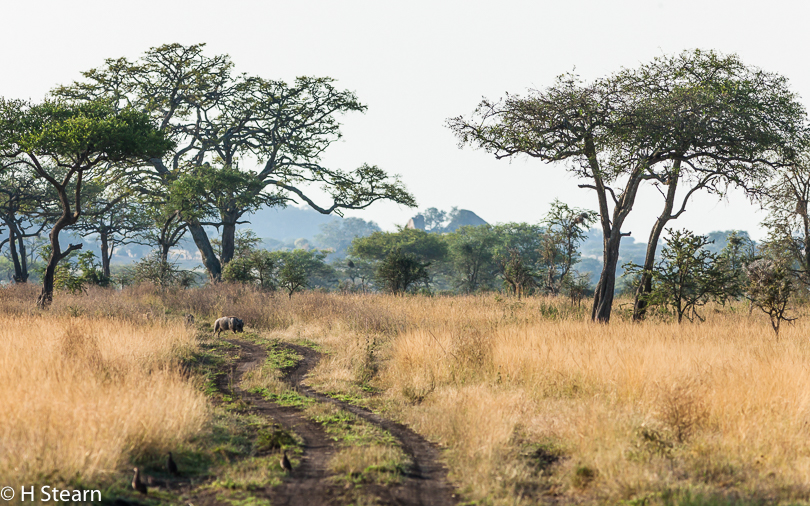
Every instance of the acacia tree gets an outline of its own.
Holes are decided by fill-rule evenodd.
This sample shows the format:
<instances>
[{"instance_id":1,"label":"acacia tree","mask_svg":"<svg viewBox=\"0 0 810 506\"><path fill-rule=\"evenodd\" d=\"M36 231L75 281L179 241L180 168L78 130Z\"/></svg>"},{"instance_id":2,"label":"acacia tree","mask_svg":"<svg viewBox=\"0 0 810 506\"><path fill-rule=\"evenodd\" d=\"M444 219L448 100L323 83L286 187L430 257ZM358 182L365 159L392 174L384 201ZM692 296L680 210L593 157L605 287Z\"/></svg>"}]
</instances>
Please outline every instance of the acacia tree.
<instances>
[{"instance_id":1,"label":"acacia tree","mask_svg":"<svg viewBox=\"0 0 810 506\"><path fill-rule=\"evenodd\" d=\"M573 273L572 268L579 260L579 245L587 236L587 232L590 226L596 220L597 213L581 209L571 207L555 199L548 214L543 221L545 229L541 239L540 253L545 287L552 294L558 294L563 285L568 283Z\"/></svg>"},{"instance_id":2,"label":"acacia tree","mask_svg":"<svg viewBox=\"0 0 810 506\"><path fill-rule=\"evenodd\" d=\"M795 290L794 283L789 271L784 263L777 260L763 258L751 262L746 268L749 281L747 293L753 305L759 308L769 316L777 341L779 336L780 326L783 321L792 322L797 318L787 316L787 306Z\"/></svg>"},{"instance_id":3,"label":"acacia tree","mask_svg":"<svg viewBox=\"0 0 810 506\"><path fill-rule=\"evenodd\" d=\"M579 186L596 191L603 236L603 269L595 290L592 317L595 321L608 322L610 317L620 242L622 237L630 234L621 232L621 228L632 208L640 184L647 177L646 168L652 161L640 161L630 166L612 163L610 156L622 139L622 122L627 115L626 98L616 91L615 84L605 79L589 84L582 83L576 76L564 75L552 86L543 90L531 90L529 96L508 95L496 103L485 98L478 106L469 120L459 116L448 120L448 125L458 137L461 146L471 144L492 153L499 159L525 154L548 162L569 161L569 168L579 177L590 181ZM613 189L620 184L623 188Z\"/></svg>"},{"instance_id":4,"label":"acacia tree","mask_svg":"<svg viewBox=\"0 0 810 506\"><path fill-rule=\"evenodd\" d=\"M484 286L488 286L493 279L498 267L494 255L494 250L498 238L490 225L480 225L478 226L462 226L445 236L448 247L449 258L455 271L456 287L466 293L472 293Z\"/></svg>"},{"instance_id":5,"label":"acacia tree","mask_svg":"<svg viewBox=\"0 0 810 506\"><path fill-rule=\"evenodd\" d=\"M15 283L26 283L29 277L28 262L29 255L25 239L38 236L51 225L55 217L52 195L48 195L48 188L43 179L34 176L21 158L0 159L0 220L8 229L8 237L0 242L0 251L7 242L9 246L9 256L14 267L13 279Z\"/></svg>"},{"instance_id":6,"label":"acacia tree","mask_svg":"<svg viewBox=\"0 0 810 506\"><path fill-rule=\"evenodd\" d=\"M58 262L74 251L81 248L82 244L71 244L63 252L59 240L59 234L64 228L74 225L83 214L84 179L103 177L110 169L110 164L132 161L148 156L160 156L173 145L152 124L147 115L131 108L116 110L107 103L98 101L70 105L52 100L36 105L0 99L0 149L10 156L24 156L29 167L49 184L57 194L61 208L61 214L54 224L49 235L51 250L43 278L43 289L37 301L38 308L46 308L52 300L54 287L54 275Z\"/></svg>"},{"instance_id":7,"label":"acacia tree","mask_svg":"<svg viewBox=\"0 0 810 506\"><path fill-rule=\"evenodd\" d=\"M725 165L732 173L744 161L754 161L761 166L774 161L763 157L786 139L784 154L789 154L803 128L804 112L780 76L751 71L755 81L727 79L713 87L707 86L704 95L697 94L709 107L700 111L678 106L680 98L687 104L688 92L681 96L665 86L667 77L686 78L668 66L666 58L635 71L624 71L586 85L572 75L561 76L554 85L543 90L531 90L526 98L510 94L498 102L483 99L469 120L458 116L447 121L462 145L470 144L492 152L498 159L523 154L549 162L567 161L570 171L589 182L578 185L596 192L603 237L603 270L595 290L592 317L595 321L609 322L621 238L630 233L620 231L634 204L640 185L648 180L671 186L673 206L677 181L684 165L716 167ZM760 108L750 116L758 121L751 129L731 111L723 112L725 107L740 108L750 104ZM703 64L720 58L713 54L697 51L683 54L680 58ZM672 209L665 209L656 230L673 218ZM711 186L714 179L703 180L700 175L693 191ZM682 125L667 115L672 111L681 113ZM660 163L672 164L669 169L656 170ZM774 93L766 97L770 86ZM735 103L728 96L740 98ZM776 130L769 133L765 126Z\"/></svg>"},{"instance_id":8,"label":"acacia tree","mask_svg":"<svg viewBox=\"0 0 810 506\"><path fill-rule=\"evenodd\" d=\"M516 295L518 299L537 285L535 278L535 273L525 262L520 252L517 248L509 248L507 256L500 259L501 267L501 273L505 283L510 291Z\"/></svg>"},{"instance_id":9,"label":"acacia tree","mask_svg":"<svg viewBox=\"0 0 810 506\"><path fill-rule=\"evenodd\" d=\"M367 109L352 92L337 90L330 78L299 77L293 84L244 75L232 76L232 62L227 55L205 56L202 45L170 44L150 49L137 63L124 59L108 60L104 66L83 73L85 81L55 90L59 96L80 100L95 97L105 97L121 105L132 104L147 111L160 124L160 130L178 146L164 157L152 157L149 161L154 170L151 176L166 187L185 174L208 163L215 168L242 170L242 165L255 164L257 184L239 198L255 204L250 198L261 199L263 193L275 194L284 200L302 201L322 214L339 213L344 209L362 209L383 198L413 207L416 203L397 177L391 177L378 167L364 164L351 172L324 166L320 158L326 148L341 137L338 115ZM228 200L217 199L222 237L222 262L233 258L233 237L237 220L250 209ZM202 222L193 216L183 217L213 280L220 279L222 263L215 255ZM316 185L329 196L330 203L318 204L310 191Z\"/></svg>"},{"instance_id":10,"label":"acacia tree","mask_svg":"<svg viewBox=\"0 0 810 506\"><path fill-rule=\"evenodd\" d=\"M85 183L87 204L82 216L74 227L85 235L97 234L100 245L102 276L107 280L111 276L110 263L117 247L128 244L143 244L142 236L151 225L151 220L129 190L125 181L113 181L108 178L102 185L97 182L91 184ZM117 177L124 178L126 173L118 172Z\"/></svg>"},{"instance_id":11,"label":"acacia tree","mask_svg":"<svg viewBox=\"0 0 810 506\"><path fill-rule=\"evenodd\" d=\"M231 261L235 254L236 225L248 223L246 221L238 221L239 217L246 213L254 212L264 206L284 206L289 199L278 192L268 193L264 191L265 184L257 178L255 173L230 167L217 168L205 163L179 176L169 187L168 209L175 210L188 222L192 221L196 223L223 228L222 238L219 242L219 262L224 265Z\"/></svg>"},{"instance_id":12,"label":"acacia tree","mask_svg":"<svg viewBox=\"0 0 810 506\"><path fill-rule=\"evenodd\" d=\"M622 94L633 95L634 105L623 144L627 163L640 153L657 152L660 162L648 168L654 184L664 200L664 206L649 235L644 267L640 272L634 308L634 320L644 318L647 296L652 290L651 273L659 240L666 225L684 213L688 202L695 192L701 191L723 196L731 185L756 195L765 187L774 169L792 159L805 133L805 111L783 76L744 65L737 56L696 50L673 56L659 57L635 70L625 70L617 76Z\"/></svg>"},{"instance_id":13,"label":"acacia tree","mask_svg":"<svg viewBox=\"0 0 810 506\"><path fill-rule=\"evenodd\" d=\"M422 262L416 254L412 253L404 253L401 249L397 248L386 256L378 265L375 271L375 278L382 287L396 295L404 294L412 285L421 282L427 283L429 278L427 270L431 262Z\"/></svg>"},{"instance_id":14,"label":"acacia tree","mask_svg":"<svg viewBox=\"0 0 810 506\"><path fill-rule=\"evenodd\" d=\"M710 242L706 236L698 236L686 230L676 231L668 230L669 234L659 262L652 272L652 290L643 296L647 305L670 307L674 311L680 325L685 315L691 322L696 318L701 321L705 319L698 313L698 309L712 299L722 303L731 295L725 291L732 274L724 270L718 255L712 253L705 248ZM631 273L640 271L643 266L631 265L627 271Z\"/></svg>"},{"instance_id":15,"label":"acacia tree","mask_svg":"<svg viewBox=\"0 0 810 506\"><path fill-rule=\"evenodd\" d=\"M810 153L804 152L788 167L779 173L777 180L769 189L764 200L768 215L763 224L768 228L767 248L779 256L786 257L781 260L789 266L800 282L806 286L810 286L810 216L808 216L808 202L810 198Z\"/></svg>"}]
</instances>

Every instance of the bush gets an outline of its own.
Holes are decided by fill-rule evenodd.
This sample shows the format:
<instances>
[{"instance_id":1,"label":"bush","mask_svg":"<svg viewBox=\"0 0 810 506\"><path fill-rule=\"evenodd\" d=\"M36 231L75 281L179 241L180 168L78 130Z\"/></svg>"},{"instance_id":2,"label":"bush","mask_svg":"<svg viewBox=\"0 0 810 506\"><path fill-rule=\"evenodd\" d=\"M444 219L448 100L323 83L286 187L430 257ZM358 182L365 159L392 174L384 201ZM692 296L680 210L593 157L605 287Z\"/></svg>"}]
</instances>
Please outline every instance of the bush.
<instances>
[{"instance_id":1,"label":"bush","mask_svg":"<svg viewBox=\"0 0 810 506\"><path fill-rule=\"evenodd\" d=\"M758 259L747 266L747 271L749 282L747 292L749 298L754 306L758 307L769 316L772 327L778 339L781 321L792 321L796 319L787 317L786 312L788 302L796 289L789 271L784 264L768 259Z\"/></svg>"},{"instance_id":2,"label":"bush","mask_svg":"<svg viewBox=\"0 0 810 506\"><path fill-rule=\"evenodd\" d=\"M414 253L403 253L401 249L397 249L387 255L377 268L375 274L376 279L381 286L395 294L401 294L405 292L415 283L428 281L427 267L431 264L428 262L421 262Z\"/></svg>"},{"instance_id":3,"label":"bush","mask_svg":"<svg viewBox=\"0 0 810 506\"><path fill-rule=\"evenodd\" d=\"M135 263L132 269L125 277L131 282L135 284L146 282L151 283L162 288L173 286L180 286L184 288L188 288L194 284L195 278L192 272L179 269L175 263L162 260L157 252L156 252Z\"/></svg>"}]
</instances>

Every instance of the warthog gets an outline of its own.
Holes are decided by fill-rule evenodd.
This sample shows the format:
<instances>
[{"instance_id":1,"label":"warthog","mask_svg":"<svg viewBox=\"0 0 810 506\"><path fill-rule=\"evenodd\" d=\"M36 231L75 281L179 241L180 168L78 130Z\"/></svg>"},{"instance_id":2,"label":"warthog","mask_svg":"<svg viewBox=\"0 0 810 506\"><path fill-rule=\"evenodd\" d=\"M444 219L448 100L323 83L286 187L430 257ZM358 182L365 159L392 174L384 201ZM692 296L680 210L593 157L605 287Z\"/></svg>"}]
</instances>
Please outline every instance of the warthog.
<instances>
[{"instance_id":1,"label":"warthog","mask_svg":"<svg viewBox=\"0 0 810 506\"><path fill-rule=\"evenodd\" d=\"M216 320L214 325L214 329L217 337L219 337L220 333L223 331L231 330L235 333L239 332L243 332L244 323L243 320L230 316L232 317L222 317Z\"/></svg>"},{"instance_id":2,"label":"warthog","mask_svg":"<svg viewBox=\"0 0 810 506\"><path fill-rule=\"evenodd\" d=\"M193 325L195 322L194 316L191 314L186 314L185 317L186 323L189 325Z\"/></svg>"}]
</instances>

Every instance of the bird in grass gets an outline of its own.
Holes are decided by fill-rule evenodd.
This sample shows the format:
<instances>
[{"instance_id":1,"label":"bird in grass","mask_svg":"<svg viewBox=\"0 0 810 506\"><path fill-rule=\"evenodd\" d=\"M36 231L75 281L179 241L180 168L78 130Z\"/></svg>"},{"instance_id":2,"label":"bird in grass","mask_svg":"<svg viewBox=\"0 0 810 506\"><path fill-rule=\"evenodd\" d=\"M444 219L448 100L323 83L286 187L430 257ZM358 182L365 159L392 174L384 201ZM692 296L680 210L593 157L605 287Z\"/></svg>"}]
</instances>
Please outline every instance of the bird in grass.
<instances>
[{"instance_id":1,"label":"bird in grass","mask_svg":"<svg viewBox=\"0 0 810 506\"><path fill-rule=\"evenodd\" d=\"M166 469L169 474L173 476L178 476L179 474L177 466L174 460L171 452L168 452L166 463Z\"/></svg>"},{"instance_id":2,"label":"bird in grass","mask_svg":"<svg viewBox=\"0 0 810 506\"><path fill-rule=\"evenodd\" d=\"M284 450L282 459L280 461L280 465L282 469L285 473L291 473L292 469L291 463L290 462L287 456L287 454L286 450Z\"/></svg>"},{"instance_id":3,"label":"bird in grass","mask_svg":"<svg viewBox=\"0 0 810 506\"><path fill-rule=\"evenodd\" d=\"M145 495L148 493L146 484L141 481L140 476L139 470L136 466L134 469L134 476L132 481L132 485L133 489Z\"/></svg>"}]
</instances>

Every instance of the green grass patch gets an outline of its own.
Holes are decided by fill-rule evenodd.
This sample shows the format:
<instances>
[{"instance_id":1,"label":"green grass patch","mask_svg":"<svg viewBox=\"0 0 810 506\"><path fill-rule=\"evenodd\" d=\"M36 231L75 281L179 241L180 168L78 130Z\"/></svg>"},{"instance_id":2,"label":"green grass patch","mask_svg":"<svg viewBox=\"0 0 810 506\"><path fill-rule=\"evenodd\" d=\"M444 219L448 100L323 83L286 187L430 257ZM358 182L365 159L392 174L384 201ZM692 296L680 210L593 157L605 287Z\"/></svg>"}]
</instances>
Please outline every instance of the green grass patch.
<instances>
[{"instance_id":1,"label":"green grass patch","mask_svg":"<svg viewBox=\"0 0 810 506\"><path fill-rule=\"evenodd\" d=\"M265 399L283 406L289 406L303 409L317 403L315 400L302 395L290 389L279 393L275 393L264 387L254 387L248 391L260 395Z\"/></svg>"}]
</instances>

